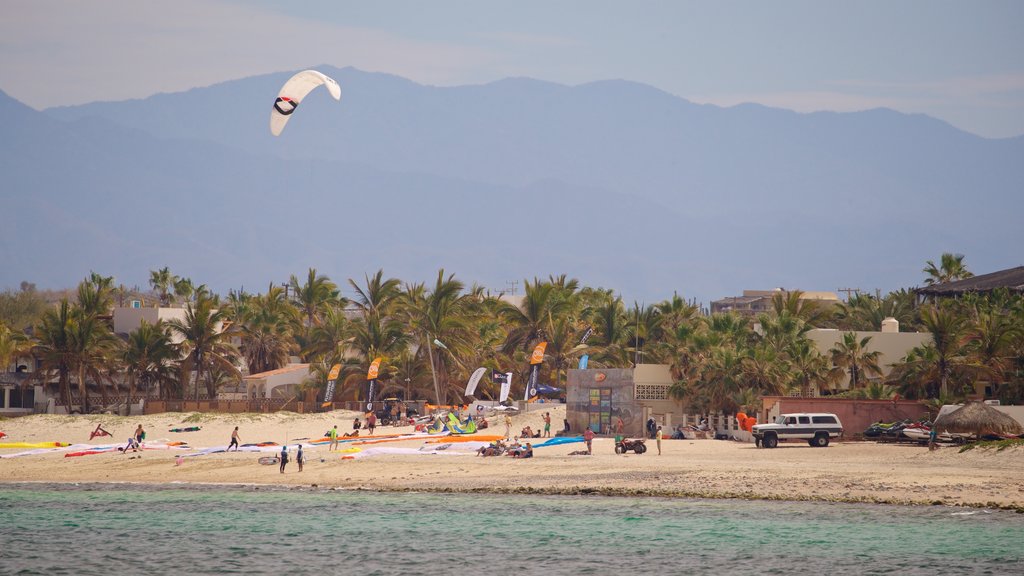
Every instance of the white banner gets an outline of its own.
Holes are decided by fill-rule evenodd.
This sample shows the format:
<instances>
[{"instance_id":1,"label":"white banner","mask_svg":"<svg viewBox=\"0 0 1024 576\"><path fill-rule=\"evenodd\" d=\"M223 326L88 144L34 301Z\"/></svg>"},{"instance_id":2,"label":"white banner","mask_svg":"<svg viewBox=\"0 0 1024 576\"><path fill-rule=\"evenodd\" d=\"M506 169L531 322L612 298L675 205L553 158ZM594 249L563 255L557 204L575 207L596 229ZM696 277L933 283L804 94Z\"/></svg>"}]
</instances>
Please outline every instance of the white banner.
<instances>
[{"instance_id":1,"label":"white banner","mask_svg":"<svg viewBox=\"0 0 1024 576\"><path fill-rule=\"evenodd\" d=\"M512 377L512 373L506 373L505 378L502 384L499 398L499 402L505 402L508 398L510 391Z\"/></svg>"},{"instance_id":2,"label":"white banner","mask_svg":"<svg viewBox=\"0 0 1024 576\"><path fill-rule=\"evenodd\" d=\"M465 392L464 396L470 396L474 395L477 386L480 380L483 376L487 370L483 367L480 367L473 372L468 382Z\"/></svg>"}]
</instances>

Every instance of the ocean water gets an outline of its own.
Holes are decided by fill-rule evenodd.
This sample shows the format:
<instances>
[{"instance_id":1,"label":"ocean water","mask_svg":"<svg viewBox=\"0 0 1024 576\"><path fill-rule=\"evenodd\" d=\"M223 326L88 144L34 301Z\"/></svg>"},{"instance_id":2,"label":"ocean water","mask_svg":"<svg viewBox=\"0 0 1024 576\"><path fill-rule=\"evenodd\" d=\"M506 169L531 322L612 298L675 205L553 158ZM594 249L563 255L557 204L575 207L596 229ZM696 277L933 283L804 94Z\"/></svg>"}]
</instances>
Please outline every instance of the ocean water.
<instances>
[{"instance_id":1,"label":"ocean water","mask_svg":"<svg viewBox=\"0 0 1024 576\"><path fill-rule=\"evenodd\" d=\"M642 574L976 574L1024 574L1024 515L1011 512L942 507L909 507L823 503L680 499L401 493L250 487L31 484L0 486L0 574L357 574L361 576L396 574L470 575L481 571L497 575Z\"/></svg>"}]
</instances>

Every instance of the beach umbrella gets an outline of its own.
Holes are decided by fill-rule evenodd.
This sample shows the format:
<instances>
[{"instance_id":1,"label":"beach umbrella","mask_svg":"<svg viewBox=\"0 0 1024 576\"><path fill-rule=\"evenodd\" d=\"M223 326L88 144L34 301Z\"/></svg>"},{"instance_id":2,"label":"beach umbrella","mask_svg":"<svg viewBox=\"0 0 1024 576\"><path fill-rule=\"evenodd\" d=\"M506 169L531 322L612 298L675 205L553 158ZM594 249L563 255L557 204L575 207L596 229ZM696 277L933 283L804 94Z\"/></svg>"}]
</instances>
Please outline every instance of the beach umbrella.
<instances>
[{"instance_id":1,"label":"beach umbrella","mask_svg":"<svg viewBox=\"0 0 1024 576\"><path fill-rule=\"evenodd\" d=\"M960 408L937 419L934 424L938 431L963 434L972 433L979 437L990 434L1001 436L1015 436L1024 433L1024 426L1013 418L1004 413L981 402L969 402Z\"/></svg>"}]
</instances>

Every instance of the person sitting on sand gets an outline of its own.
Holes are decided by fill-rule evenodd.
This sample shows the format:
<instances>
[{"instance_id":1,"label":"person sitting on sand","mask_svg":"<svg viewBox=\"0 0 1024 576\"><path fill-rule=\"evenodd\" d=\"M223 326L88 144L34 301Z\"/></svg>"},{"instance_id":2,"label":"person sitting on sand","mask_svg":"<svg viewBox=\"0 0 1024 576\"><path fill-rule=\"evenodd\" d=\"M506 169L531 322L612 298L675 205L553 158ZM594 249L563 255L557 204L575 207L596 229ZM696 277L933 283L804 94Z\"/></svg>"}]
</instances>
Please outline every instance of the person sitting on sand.
<instances>
[{"instance_id":1,"label":"person sitting on sand","mask_svg":"<svg viewBox=\"0 0 1024 576\"><path fill-rule=\"evenodd\" d=\"M532 438L533 436L533 432L530 426L527 426L521 430L520 437L528 437Z\"/></svg>"},{"instance_id":2,"label":"person sitting on sand","mask_svg":"<svg viewBox=\"0 0 1024 576\"><path fill-rule=\"evenodd\" d=\"M130 437L125 447L119 447L117 450L125 454L130 448L133 452L137 452L140 446L138 442L135 437Z\"/></svg>"},{"instance_id":3,"label":"person sitting on sand","mask_svg":"<svg viewBox=\"0 0 1024 576\"><path fill-rule=\"evenodd\" d=\"M358 437L359 435L359 430L354 430L354 431L347 433L344 434L343 437Z\"/></svg>"}]
</instances>

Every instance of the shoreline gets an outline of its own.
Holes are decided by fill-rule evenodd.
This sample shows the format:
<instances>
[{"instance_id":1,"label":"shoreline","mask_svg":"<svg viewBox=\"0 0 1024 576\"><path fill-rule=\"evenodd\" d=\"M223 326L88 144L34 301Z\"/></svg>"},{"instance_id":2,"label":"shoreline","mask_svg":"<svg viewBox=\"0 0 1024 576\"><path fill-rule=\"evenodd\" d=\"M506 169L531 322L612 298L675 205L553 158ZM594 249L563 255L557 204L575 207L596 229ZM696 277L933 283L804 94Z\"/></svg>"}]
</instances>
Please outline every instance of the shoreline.
<instances>
[{"instance_id":1,"label":"shoreline","mask_svg":"<svg viewBox=\"0 0 1024 576\"><path fill-rule=\"evenodd\" d=\"M327 492L362 492L384 494L484 494L488 495L589 497L604 498L658 498L673 499L835 503L903 507L942 507L997 510L1024 514L1024 505L991 503L906 500L891 498L863 498L821 497L810 495L781 496L752 493L670 491L654 489L613 489L598 487L579 487L564 489L549 489L529 487L513 488L442 488L430 489L395 486L388 487L340 486L322 486L315 484L285 484L277 483L180 481L156 482L125 480L81 481L19 480L15 481L0 481L0 488L7 487L19 488L40 485L67 487L85 486L163 488L191 487L285 491L304 490Z\"/></svg>"},{"instance_id":2,"label":"shoreline","mask_svg":"<svg viewBox=\"0 0 1024 576\"><path fill-rule=\"evenodd\" d=\"M175 461L183 452L148 449L137 454L105 453L66 459L61 452L0 459L0 485L29 483L245 486L357 491L620 497L726 499L857 503L908 506L948 506L997 509L1024 513L1024 446L1005 450L944 448L933 452L915 445L862 442L835 442L825 449L792 443L773 449L759 449L748 443L718 440L665 440L660 457L651 439L644 455L615 455L612 438L596 438L592 455L575 456L582 443L536 448L535 457L527 460L458 454L458 444L441 454L420 454L415 450L425 446L423 437L380 445L404 449L404 453L380 451L351 461L323 446L307 446L307 464L300 476L293 462L282 475L276 466L257 465L258 452L217 453L185 458L180 466ZM235 425L240 427L242 443L276 439L317 438L334 425L347 431L356 413L336 412L311 414L162 414L132 417L98 416L78 417L38 415L0 421L9 442L86 441L98 423L114 435L93 440L90 445L123 444L138 424L145 425L150 441L186 440L195 448L225 446ZM564 407L552 406L513 416L513 429L541 427L542 413L550 411L554 422L560 422ZM378 435L412 432L409 426L378 428ZM481 435L505 432L496 417ZM183 424L202 426L198 432L168 433Z\"/></svg>"}]
</instances>

